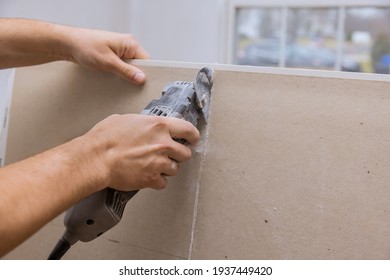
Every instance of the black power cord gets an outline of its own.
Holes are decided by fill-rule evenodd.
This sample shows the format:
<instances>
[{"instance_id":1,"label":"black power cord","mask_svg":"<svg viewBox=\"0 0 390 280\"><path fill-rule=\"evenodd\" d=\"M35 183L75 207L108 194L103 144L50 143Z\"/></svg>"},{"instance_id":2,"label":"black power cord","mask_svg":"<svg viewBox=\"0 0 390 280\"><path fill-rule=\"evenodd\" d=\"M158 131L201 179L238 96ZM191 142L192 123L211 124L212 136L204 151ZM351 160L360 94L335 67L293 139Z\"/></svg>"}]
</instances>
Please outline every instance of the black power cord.
<instances>
[{"instance_id":1,"label":"black power cord","mask_svg":"<svg viewBox=\"0 0 390 280\"><path fill-rule=\"evenodd\" d=\"M66 252L70 249L71 245L67 241L62 238L61 238L53 249L48 258L48 260L60 260Z\"/></svg>"}]
</instances>

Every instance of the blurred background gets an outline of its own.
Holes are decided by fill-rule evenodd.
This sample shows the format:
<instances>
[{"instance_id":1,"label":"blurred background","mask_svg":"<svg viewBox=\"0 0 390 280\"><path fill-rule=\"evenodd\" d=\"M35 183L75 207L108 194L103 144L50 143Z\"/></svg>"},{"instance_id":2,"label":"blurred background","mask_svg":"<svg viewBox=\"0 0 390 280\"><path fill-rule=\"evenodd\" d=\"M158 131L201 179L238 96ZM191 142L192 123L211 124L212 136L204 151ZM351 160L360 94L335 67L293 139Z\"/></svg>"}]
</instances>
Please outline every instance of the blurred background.
<instances>
[{"instance_id":1,"label":"blurred background","mask_svg":"<svg viewBox=\"0 0 390 280\"><path fill-rule=\"evenodd\" d=\"M151 55L153 59L210 63L231 63L245 65L314 69L337 70L353 72L380 73L390 74L390 0L294 0L162 0L71 0L63 1L41 0L0 0L0 16L32 18L77 26L132 33Z\"/></svg>"},{"instance_id":2,"label":"blurred background","mask_svg":"<svg viewBox=\"0 0 390 280\"><path fill-rule=\"evenodd\" d=\"M348 71L352 72L389 73L390 69L390 7L378 7L374 6L348 7L309 7L241 8L237 8L236 41L236 53L235 62L241 64L290 67L295 68L306 68Z\"/></svg>"}]
</instances>

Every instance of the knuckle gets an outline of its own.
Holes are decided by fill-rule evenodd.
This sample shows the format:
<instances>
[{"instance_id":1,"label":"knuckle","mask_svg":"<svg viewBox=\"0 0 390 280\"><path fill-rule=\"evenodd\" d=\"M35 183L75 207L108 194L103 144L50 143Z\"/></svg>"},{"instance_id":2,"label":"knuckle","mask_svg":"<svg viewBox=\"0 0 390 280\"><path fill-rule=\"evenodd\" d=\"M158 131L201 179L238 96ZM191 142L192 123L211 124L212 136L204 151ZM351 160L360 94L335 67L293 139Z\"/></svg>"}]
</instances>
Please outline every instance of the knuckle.
<instances>
[{"instance_id":1,"label":"knuckle","mask_svg":"<svg viewBox=\"0 0 390 280\"><path fill-rule=\"evenodd\" d=\"M194 138L197 144L200 140L200 134L199 130L196 129L195 136Z\"/></svg>"},{"instance_id":2,"label":"knuckle","mask_svg":"<svg viewBox=\"0 0 390 280\"><path fill-rule=\"evenodd\" d=\"M153 125L154 129L158 130L159 131L164 130L168 131L168 126L166 118L167 120L167 118L159 116L152 116L152 118L154 123Z\"/></svg>"},{"instance_id":3,"label":"knuckle","mask_svg":"<svg viewBox=\"0 0 390 280\"><path fill-rule=\"evenodd\" d=\"M136 41L136 37L132 34L128 33L130 34L125 34L125 38L129 40L130 41Z\"/></svg>"},{"instance_id":4,"label":"knuckle","mask_svg":"<svg viewBox=\"0 0 390 280\"><path fill-rule=\"evenodd\" d=\"M166 168L168 164L167 165L167 160L163 157L158 157L155 161L154 166L156 171L160 173L162 172L162 170L166 169Z\"/></svg>"},{"instance_id":5,"label":"knuckle","mask_svg":"<svg viewBox=\"0 0 390 280\"><path fill-rule=\"evenodd\" d=\"M108 117L109 118L116 119L120 118L121 115L119 114L113 114Z\"/></svg>"},{"instance_id":6,"label":"knuckle","mask_svg":"<svg viewBox=\"0 0 390 280\"><path fill-rule=\"evenodd\" d=\"M116 123L120 121L122 117L122 115L118 114L113 114L109 116L106 119L107 122L111 122Z\"/></svg>"},{"instance_id":7,"label":"knuckle","mask_svg":"<svg viewBox=\"0 0 390 280\"><path fill-rule=\"evenodd\" d=\"M193 143L191 144L195 144L199 141L200 137L200 133L198 129L195 126L188 122L186 122L186 124L183 128L183 135L187 135L185 136L192 140Z\"/></svg>"},{"instance_id":8,"label":"knuckle","mask_svg":"<svg viewBox=\"0 0 390 280\"><path fill-rule=\"evenodd\" d=\"M134 74L131 68L127 66L123 66L120 71L120 74L124 77L132 78Z\"/></svg>"},{"instance_id":9,"label":"knuckle","mask_svg":"<svg viewBox=\"0 0 390 280\"><path fill-rule=\"evenodd\" d=\"M200 138L200 133L198 129L196 129L193 125L190 134L191 132L194 140L194 141L198 142Z\"/></svg>"}]
</instances>

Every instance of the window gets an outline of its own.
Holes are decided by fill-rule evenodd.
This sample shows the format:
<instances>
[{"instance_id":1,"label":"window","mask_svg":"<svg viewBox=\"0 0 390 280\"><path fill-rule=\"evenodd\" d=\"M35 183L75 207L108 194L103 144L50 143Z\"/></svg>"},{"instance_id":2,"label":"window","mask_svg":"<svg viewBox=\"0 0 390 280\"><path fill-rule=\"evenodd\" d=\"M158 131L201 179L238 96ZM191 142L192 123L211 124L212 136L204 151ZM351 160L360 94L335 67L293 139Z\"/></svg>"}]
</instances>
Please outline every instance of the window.
<instances>
[{"instance_id":1,"label":"window","mask_svg":"<svg viewBox=\"0 0 390 280\"><path fill-rule=\"evenodd\" d=\"M343 51L343 55L347 63L354 62L358 63L362 72L385 73L390 75L390 8L381 8L365 7L363 8L350 8L346 9Z\"/></svg>"},{"instance_id":2,"label":"window","mask_svg":"<svg viewBox=\"0 0 390 280\"><path fill-rule=\"evenodd\" d=\"M303 0L291 1L257 1L231 0L229 5L230 11L230 29L228 33L230 47L228 56L228 62L245 65L272 66L295 68L335 70L354 72L381 73L390 73L390 1L377 0L365 1L344 0L344 1L329 0L321 4L311 3Z\"/></svg>"}]
</instances>

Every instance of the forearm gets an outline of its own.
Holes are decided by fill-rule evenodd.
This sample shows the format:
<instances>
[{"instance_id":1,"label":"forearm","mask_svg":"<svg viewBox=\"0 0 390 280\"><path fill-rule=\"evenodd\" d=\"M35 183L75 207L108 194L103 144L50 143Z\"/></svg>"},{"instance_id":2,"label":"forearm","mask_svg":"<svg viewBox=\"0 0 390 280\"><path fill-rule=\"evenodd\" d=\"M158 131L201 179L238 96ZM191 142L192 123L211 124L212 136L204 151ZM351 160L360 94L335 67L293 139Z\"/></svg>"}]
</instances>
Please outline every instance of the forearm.
<instances>
[{"instance_id":1,"label":"forearm","mask_svg":"<svg viewBox=\"0 0 390 280\"><path fill-rule=\"evenodd\" d=\"M145 74L139 69L123 60L136 59L144 59L149 57L146 51L142 48L131 34L123 34L97 30L93 30L67 26L34 20L20 19L5 19L0 18L0 69L3 68L26 66L45 63L58 60L65 60L74 62L89 68L106 71L114 73L135 84L143 84L145 81Z\"/></svg>"},{"instance_id":2,"label":"forearm","mask_svg":"<svg viewBox=\"0 0 390 280\"><path fill-rule=\"evenodd\" d=\"M40 21L24 19L8 19L0 18L0 68L6 68L39 64L59 60L69 60L69 45L70 40L66 37L71 33L66 30L73 28L65 26Z\"/></svg>"},{"instance_id":3,"label":"forearm","mask_svg":"<svg viewBox=\"0 0 390 280\"><path fill-rule=\"evenodd\" d=\"M38 155L0 169L0 256L6 253L30 236L45 224L75 203L86 196L105 187L107 183L107 173L99 159L96 147L92 146L81 138L77 138L70 142Z\"/></svg>"}]
</instances>

